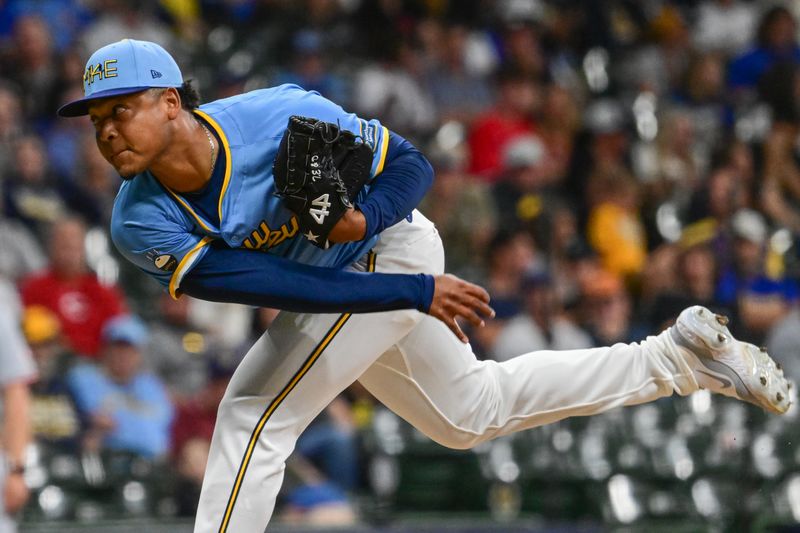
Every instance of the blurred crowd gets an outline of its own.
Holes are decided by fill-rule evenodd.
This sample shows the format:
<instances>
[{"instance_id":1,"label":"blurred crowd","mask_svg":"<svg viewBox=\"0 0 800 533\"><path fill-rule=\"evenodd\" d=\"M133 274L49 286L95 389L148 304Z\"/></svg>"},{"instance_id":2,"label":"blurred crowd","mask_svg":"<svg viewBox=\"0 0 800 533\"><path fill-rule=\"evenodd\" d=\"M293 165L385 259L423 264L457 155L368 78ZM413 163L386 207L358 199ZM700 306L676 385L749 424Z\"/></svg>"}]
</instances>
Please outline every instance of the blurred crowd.
<instances>
[{"instance_id":1,"label":"blurred crowd","mask_svg":"<svg viewBox=\"0 0 800 533\"><path fill-rule=\"evenodd\" d=\"M7 0L0 7L0 312L20 328L32 350L36 371L21 365L17 374L0 373L7 391L21 381L30 385L32 431L38 444L83 456L111 451L170 462L177 475L178 513L193 514L218 403L239 358L274 318L276 311L172 298L119 257L108 239L108 220L120 180L96 149L90 121L56 119L55 109L81 95L84 61L94 49L123 37L157 41L174 54L187 78L195 79L205 102L272 84L293 83L318 92L365 118L375 118L422 149L436 170L436 181L419 209L437 225L445 243L448 270L487 287L498 318L470 335L478 357L502 360L532 350L581 348L637 340L664 327L684 307L697 302L730 316L736 336L766 346L794 379L800 379L800 309L798 299L800 212L800 1L679 0ZM282 502L286 519L304 520L316 513L328 520L351 520L350 496L364 487L358 431L370 423L372 408L367 394L356 386L338 399L299 441Z\"/></svg>"}]
</instances>

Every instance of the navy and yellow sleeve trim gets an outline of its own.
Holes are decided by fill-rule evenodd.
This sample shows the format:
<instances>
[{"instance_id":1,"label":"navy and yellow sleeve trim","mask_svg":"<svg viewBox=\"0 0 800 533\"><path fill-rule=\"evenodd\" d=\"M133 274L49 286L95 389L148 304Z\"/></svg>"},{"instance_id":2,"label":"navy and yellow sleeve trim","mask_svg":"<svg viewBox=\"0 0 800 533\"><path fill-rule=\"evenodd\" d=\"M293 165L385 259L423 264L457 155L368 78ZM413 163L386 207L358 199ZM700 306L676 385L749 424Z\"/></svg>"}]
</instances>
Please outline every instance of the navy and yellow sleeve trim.
<instances>
[{"instance_id":1,"label":"navy and yellow sleeve trim","mask_svg":"<svg viewBox=\"0 0 800 533\"><path fill-rule=\"evenodd\" d=\"M171 276L168 287L170 295L175 299L179 298L178 289L182 281L185 276L203 255L204 249L213 239L209 237L204 237L188 252L184 256Z\"/></svg>"},{"instance_id":2,"label":"navy and yellow sleeve trim","mask_svg":"<svg viewBox=\"0 0 800 533\"><path fill-rule=\"evenodd\" d=\"M375 171L373 177L378 175L383 172L388 151L389 142L390 134L389 130L385 127L381 126L383 133L381 137L380 149L377 166Z\"/></svg>"},{"instance_id":3,"label":"navy and yellow sleeve trim","mask_svg":"<svg viewBox=\"0 0 800 533\"><path fill-rule=\"evenodd\" d=\"M425 157L409 142L395 133L384 135L386 153L381 156L381 178L371 183L367 197L356 206L365 216L367 229L365 239L372 237L410 215L422 199L432 184L434 175L433 169Z\"/></svg>"},{"instance_id":4,"label":"navy and yellow sleeve trim","mask_svg":"<svg viewBox=\"0 0 800 533\"><path fill-rule=\"evenodd\" d=\"M385 165L389 144L390 132L386 127L381 125L376 121L366 121L362 119L358 119L359 131L359 135L366 144L371 147L373 154L373 162L371 170L371 177L373 178L382 173Z\"/></svg>"}]
</instances>

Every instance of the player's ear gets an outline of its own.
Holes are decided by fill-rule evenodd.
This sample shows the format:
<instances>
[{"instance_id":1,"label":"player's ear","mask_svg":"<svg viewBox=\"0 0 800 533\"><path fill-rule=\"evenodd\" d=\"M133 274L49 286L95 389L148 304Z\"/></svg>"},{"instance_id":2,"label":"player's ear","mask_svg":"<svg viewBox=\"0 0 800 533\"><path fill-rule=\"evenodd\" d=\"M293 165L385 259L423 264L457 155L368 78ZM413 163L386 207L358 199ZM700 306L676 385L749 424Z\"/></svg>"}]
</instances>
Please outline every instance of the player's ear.
<instances>
[{"instance_id":1,"label":"player's ear","mask_svg":"<svg viewBox=\"0 0 800 533\"><path fill-rule=\"evenodd\" d=\"M180 96L176 88L167 88L161 96L163 102L166 108L169 119L175 119L178 115L182 108L182 104Z\"/></svg>"}]
</instances>

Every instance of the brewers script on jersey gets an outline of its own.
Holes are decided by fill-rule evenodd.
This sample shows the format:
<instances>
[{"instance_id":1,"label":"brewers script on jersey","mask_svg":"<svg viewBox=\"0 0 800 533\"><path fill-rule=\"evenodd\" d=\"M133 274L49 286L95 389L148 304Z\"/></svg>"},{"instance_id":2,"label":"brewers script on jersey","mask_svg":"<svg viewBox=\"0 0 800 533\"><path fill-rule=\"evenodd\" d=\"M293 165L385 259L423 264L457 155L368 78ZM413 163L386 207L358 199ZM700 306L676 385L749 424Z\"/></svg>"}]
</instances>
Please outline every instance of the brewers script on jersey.
<instances>
[{"instance_id":1,"label":"brewers script on jersey","mask_svg":"<svg viewBox=\"0 0 800 533\"><path fill-rule=\"evenodd\" d=\"M335 123L361 137L374 150L371 187L363 189L356 203L366 209L385 181L395 180L411 148L378 122L363 120L313 92L287 85L247 93L169 115L169 99L178 93L156 94L148 113L167 113L170 121L194 118L208 128L213 171L204 189L180 195L147 170L123 183L115 204L111 229L114 241L125 257L165 285L174 297L194 286L201 295L302 311L324 309L327 313L283 312L247 354L232 379L219 410L195 526L197 532L261 533L268 523L283 476L284 464L301 432L334 397L357 379L387 406L438 443L455 448L467 448L494 437L576 415L590 415L618 406L645 402L676 393L684 395L703 387L751 402L778 413L789 408L787 381L765 353L732 338L723 318L697 306L684 311L673 328L638 343L578 351L527 353L505 362L477 361L468 344L462 343L442 321L426 313L443 297L438 291L444 264L443 245L433 224L412 208L394 215L393 224L365 240L337 244L324 251L300 235L291 214L273 194L272 163L289 116L298 115ZM123 137L127 110L143 101L136 93L152 87L181 87L182 75L171 56L155 44L126 40L97 50L88 61L84 99L61 108L61 115L78 116L99 99L122 99L108 115L94 117L100 149L118 169L127 159L107 147ZM197 149L210 149L197 124L189 120ZM350 312L398 308L397 300L387 303L393 293L403 293L402 310L354 314ZM216 158L212 133L220 148ZM373 271L406 275L383 276Z\"/></svg>"}]
</instances>

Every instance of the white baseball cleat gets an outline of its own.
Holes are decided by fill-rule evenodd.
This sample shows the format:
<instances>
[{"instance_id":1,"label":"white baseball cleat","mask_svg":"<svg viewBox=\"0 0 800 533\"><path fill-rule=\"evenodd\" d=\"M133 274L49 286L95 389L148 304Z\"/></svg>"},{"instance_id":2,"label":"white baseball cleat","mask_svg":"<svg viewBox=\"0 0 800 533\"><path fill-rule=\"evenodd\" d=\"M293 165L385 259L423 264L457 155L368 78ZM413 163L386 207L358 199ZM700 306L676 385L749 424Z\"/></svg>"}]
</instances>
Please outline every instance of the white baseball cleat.
<instances>
[{"instance_id":1,"label":"white baseball cleat","mask_svg":"<svg viewBox=\"0 0 800 533\"><path fill-rule=\"evenodd\" d=\"M773 361L764 348L736 340L727 328L728 318L714 313L700 305L684 309L670 330L673 340L691 354L687 359L700 386L711 391L751 403L777 414L785 413L791 405L789 390L791 385L784 376L781 367Z\"/></svg>"}]
</instances>

